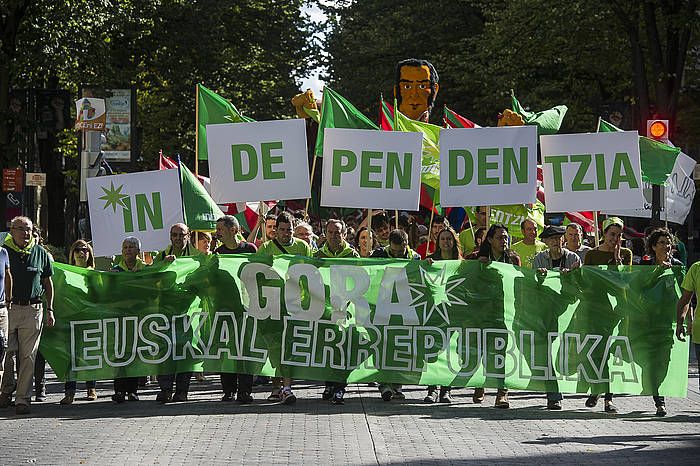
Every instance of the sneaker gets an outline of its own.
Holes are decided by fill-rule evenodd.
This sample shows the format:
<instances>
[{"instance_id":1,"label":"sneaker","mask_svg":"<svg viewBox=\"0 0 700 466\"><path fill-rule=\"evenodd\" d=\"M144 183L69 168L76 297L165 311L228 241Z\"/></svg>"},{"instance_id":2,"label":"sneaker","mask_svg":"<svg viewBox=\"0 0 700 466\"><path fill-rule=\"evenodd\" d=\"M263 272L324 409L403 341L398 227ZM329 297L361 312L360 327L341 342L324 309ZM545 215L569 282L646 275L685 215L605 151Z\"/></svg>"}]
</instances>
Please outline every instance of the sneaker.
<instances>
[{"instance_id":1,"label":"sneaker","mask_svg":"<svg viewBox=\"0 0 700 466\"><path fill-rule=\"evenodd\" d=\"M547 405L547 409L550 410L560 410L562 409L562 405L561 401L557 400L548 400Z\"/></svg>"},{"instance_id":2,"label":"sneaker","mask_svg":"<svg viewBox=\"0 0 700 466\"><path fill-rule=\"evenodd\" d=\"M250 393L240 392L237 397L236 401L241 404L248 404L253 402L254 400Z\"/></svg>"},{"instance_id":3,"label":"sneaker","mask_svg":"<svg viewBox=\"0 0 700 466\"><path fill-rule=\"evenodd\" d=\"M197 382L202 382L206 381L206 378L202 372L199 372L195 373L195 378Z\"/></svg>"},{"instance_id":4,"label":"sneaker","mask_svg":"<svg viewBox=\"0 0 700 466\"><path fill-rule=\"evenodd\" d=\"M406 397L404 393L403 393L401 389L395 389L393 394L393 398L401 401L406 399Z\"/></svg>"},{"instance_id":5,"label":"sneaker","mask_svg":"<svg viewBox=\"0 0 700 466\"><path fill-rule=\"evenodd\" d=\"M424 399L424 402L427 403L432 404L437 402L438 400L438 392L436 388L430 387L427 394Z\"/></svg>"},{"instance_id":6,"label":"sneaker","mask_svg":"<svg viewBox=\"0 0 700 466\"><path fill-rule=\"evenodd\" d=\"M139 401L139 396L136 394L138 393L129 393L127 397L128 401Z\"/></svg>"},{"instance_id":7,"label":"sneaker","mask_svg":"<svg viewBox=\"0 0 700 466\"><path fill-rule=\"evenodd\" d=\"M96 391L96 389L92 388L88 389L87 390L87 394L86 399L90 401L96 401L98 398Z\"/></svg>"},{"instance_id":8,"label":"sneaker","mask_svg":"<svg viewBox=\"0 0 700 466\"><path fill-rule=\"evenodd\" d=\"M441 390L439 398L439 402L441 403L448 404L452 402L451 398L451 394L449 390L443 391Z\"/></svg>"},{"instance_id":9,"label":"sneaker","mask_svg":"<svg viewBox=\"0 0 700 466\"><path fill-rule=\"evenodd\" d=\"M599 400L600 396L599 394L591 394L587 399L585 403L586 408L587 407L592 408L596 406Z\"/></svg>"},{"instance_id":10,"label":"sneaker","mask_svg":"<svg viewBox=\"0 0 700 466\"><path fill-rule=\"evenodd\" d=\"M176 392L172 398L173 403L174 402L184 402L188 401L188 393L186 392Z\"/></svg>"},{"instance_id":11,"label":"sneaker","mask_svg":"<svg viewBox=\"0 0 700 466\"><path fill-rule=\"evenodd\" d=\"M605 405L604 410L606 413L615 414L619 411L617 409L616 406L611 402L613 401L605 401Z\"/></svg>"},{"instance_id":12,"label":"sneaker","mask_svg":"<svg viewBox=\"0 0 700 466\"><path fill-rule=\"evenodd\" d=\"M38 402L42 402L46 401L46 397L47 398L45 390L40 390L35 393L35 401Z\"/></svg>"},{"instance_id":13,"label":"sneaker","mask_svg":"<svg viewBox=\"0 0 700 466\"><path fill-rule=\"evenodd\" d=\"M74 395L70 394L66 394L63 399L59 402L62 405L69 405L73 403L74 401Z\"/></svg>"},{"instance_id":14,"label":"sneaker","mask_svg":"<svg viewBox=\"0 0 700 466\"><path fill-rule=\"evenodd\" d=\"M30 409L29 405L25 404L20 404L16 405L16 414L19 415L23 415L28 414L30 413Z\"/></svg>"},{"instance_id":15,"label":"sneaker","mask_svg":"<svg viewBox=\"0 0 700 466\"><path fill-rule=\"evenodd\" d=\"M280 395L280 400L282 404L289 405L294 404L296 401L296 397L291 390L292 389L283 389Z\"/></svg>"},{"instance_id":16,"label":"sneaker","mask_svg":"<svg viewBox=\"0 0 700 466\"><path fill-rule=\"evenodd\" d=\"M233 401L234 397L232 392L225 392L221 399L222 402L228 402Z\"/></svg>"},{"instance_id":17,"label":"sneaker","mask_svg":"<svg viewBox=\"0 0 700 466\"><path fill-rule=\"evenodd\" d=\"M274 387L271 392L267 399L270 401L280 401L281 395L281 388L277 387Z\"/></svg>"},{"instance_id":18,"label":"sneaker","mask_svg":"<svg viewBox=\"0 0 700 466\"><path fill-rule=\"evenodd\" d=\"M389 387L384 387L384 388L381 392L381 396L384 401L391 401L394 395L393 390Z\"/></svg>"},{"instance_id":19,"label":"sneaker","mask_svg":"<svg viewBox=\"0 0 700 466\"><path fill-rule=\"evenodd\" d=\"M485 396L485 392L484 388L475 388L473 395L473 403L479 404L478 403L483 403Z\"/></svg>"},{"instance_id":20,"label":"sneaker","mask_svg":"<svg viewBox=\"0 0 700 466\"><path fill-rule=\"evenodd\" d=\"M661 404L656 407L657 409L655 415L655 416L659 417L663 417L666 416L667 412L667 411L664 404Z\"/></svg>"},{"instance_id":21,"label":"sneaker","mask_svg":"<svg viewBox=\"0 0 700 466\"><path fill-rule=\"evenodd\" d=\"M322 394L322 399L327 401L331 399L333 396L333 387L327 385L324 389L323 393Z\"/></svg>"},{"instance_id":22,"label":"sneaker","mask_svg":"<svg viewBox=\"0 0 700 466\"><path fill-rule=\"evenodd\" d=\"M330 400L332 404L337 405L344 405L344 396L345 390L341 389L336 391Z\"/></svg>"},{"instance_id":23,"label":"sneaker","mask_svg":"<svg viewBox=\"0 0 700 466\"><path fill-rule=\"evenodd\" d=\"M2 393L0 393L0 408L6 408L10 407L11 403L11 398L10 394Z\"/></svg>"},{"instance_id":24,"label":"sneaker","mask_svg":"<svg viewBox=\"0 0 700 466\"><path fill-rule=\"evenodd\" d=\"M172 395L171 391L161 390L157 395L155 400L160 403L164 404L169 402L172 401Z\"/></svg>"},{"instance_id":25,"label":"sneaker","mask_svg":"<svg viewBox=\"0 0 700 466\"><path fill-rule=\"evenodd\" d=\"M119 404L123 403L126 401L125 394L121 392L118 392L114 394L111 397L113 401Z\"/></svg>"},{"instance_id":26,"label":"sneaker","mask_svg":"<svg viewBox=\"0 0 700 466\"><path fill-rule=\"evenodd\" d=\"M506 391L502 390L498 390L496 397L495 404L494 406L497 408L506 409L510 408L509 407L508 395Z\"/></svg>"}]
</instances>

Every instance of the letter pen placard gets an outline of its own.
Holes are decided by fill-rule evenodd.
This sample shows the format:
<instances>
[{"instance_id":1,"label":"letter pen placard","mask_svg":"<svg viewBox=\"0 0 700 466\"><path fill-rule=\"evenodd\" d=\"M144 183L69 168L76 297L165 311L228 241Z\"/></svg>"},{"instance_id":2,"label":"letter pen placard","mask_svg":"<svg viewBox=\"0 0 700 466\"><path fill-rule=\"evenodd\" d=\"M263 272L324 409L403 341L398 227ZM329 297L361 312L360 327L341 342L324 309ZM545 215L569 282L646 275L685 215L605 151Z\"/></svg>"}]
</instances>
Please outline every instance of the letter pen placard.
<instances>
[{"instance_id":1,"label":"letter pen placard","mask_svg":"<svg viewBox=\"0 0 700 466\"><path fill-rule=\"evenodd\" d=\"M642 187L638 135L636 131L558 135L541 136L540 141L545 193L548 212L557 212L641 208L644 203Z\"/></svg>"},{"instance_id":2,"label":"letter pen placard","mask_svg":"<svg viewBox=\"0 0 700 466\"><path fill-rule=\"evenodd\" d=\"M310 197L310 191L305 123L300 119L229 124L207 125L207 140L212 198L218 203L257 201L265 199L301 199Z\"/></svg>"},{"instance_id":3,"label":"letter pen placard","mask_svg":"<svg viewBox=\"0 0 700 466\"><path fill-rule=\"evenodd\" d=\"M533 126L516 127L452 129L442 130L440 134L440 204L444 207L459 207L467 205L504 205L534 203L536 199L537 167L537 129Z\"/></svg>"},{"instance_id":4,"label":"letter pen placard","mask_svg":"<svg viewBox=\"0 0 700 466\"><path fill-rule=\"evenodd\" d=\"M414 211L419 209L422 138L420 133L328 128L324 132L323 169L323 178L321 196L321 204L325 206L356 208L397 209Z\"/></svg>"}]
</instances>

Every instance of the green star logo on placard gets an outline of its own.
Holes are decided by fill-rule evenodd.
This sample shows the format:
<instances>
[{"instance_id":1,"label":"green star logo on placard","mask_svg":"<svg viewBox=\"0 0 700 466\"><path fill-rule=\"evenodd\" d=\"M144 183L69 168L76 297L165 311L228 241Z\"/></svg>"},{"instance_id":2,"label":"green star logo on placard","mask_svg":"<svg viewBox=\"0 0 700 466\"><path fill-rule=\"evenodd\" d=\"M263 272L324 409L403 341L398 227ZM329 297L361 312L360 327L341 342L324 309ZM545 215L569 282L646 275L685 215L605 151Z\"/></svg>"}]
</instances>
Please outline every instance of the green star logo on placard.
<instances>
[{"instance_id":1,"label":"green star logo on placard","mask_svg":"<svg viewBox=\"0 0 700 466\"><path fill-rule=\"evenodd\" d=\"M422 310L424 324L428 321L435 312L448 324L450 323L449 317L448 308L454 305L467 305L467 303L454 294L454 290L466 279L462 278L447 277L446 270L443 266L439 271L430 271L420 266L420 281L417 283L409 283L409 287L415 295L411 306L418 310Z\"/></svg>"},{"instance_id":2,"label":"green star logo on placard","mask_svg":"<svg viewBox=\"0 0 700 466\"><path fill-rule=\"evenodd\" d=\"M112 180L110 183L110 188L105 188L103 185L101 188L105 194L105 195L98 198L105 201L104 210L111 206L116 214L117 205L125 209L129 208L124 199L128 198L129 195L121 193L124 185L120 185L117 189L114 185Z\"/></svg>"}]
</instances>

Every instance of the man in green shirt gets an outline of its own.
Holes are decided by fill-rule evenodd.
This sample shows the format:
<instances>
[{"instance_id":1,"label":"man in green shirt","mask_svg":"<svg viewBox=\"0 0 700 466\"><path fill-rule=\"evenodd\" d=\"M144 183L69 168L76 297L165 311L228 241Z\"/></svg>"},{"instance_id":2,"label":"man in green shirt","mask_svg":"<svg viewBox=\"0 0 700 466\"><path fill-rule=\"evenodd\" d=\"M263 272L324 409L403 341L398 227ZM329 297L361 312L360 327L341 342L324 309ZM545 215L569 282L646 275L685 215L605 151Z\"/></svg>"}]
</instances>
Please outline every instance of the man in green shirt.
<instances>
[{"instance_id":1,"label":"man in green shirt","mask_svg":"<svg viewBox=\"0 0 700 466\"><path fill-rule=\"evenodd\" d=\"M676 335L679 340L685 341L686 330L685 323L685 319L690 307L690 303L694 294L700 294L700 260L691 265L681 285L682 295L677 304L677 316ZM694 343L697 359L700 360L700 316L697 316L697 309L693 320L692 318L692 342Z\"/></svg>"},{"instance_id":2,"label":"man in green shirt","mask_svg":"<svg viewBox=\"0 0 700 466\"><path fill-rule=\"evenodd\" d=\"M258 253L274 256L278 255L287 254L312 257L313 253L309 244L302 240L292 236L294 223L294 219L290 213L286 212L282 212L277 216L276 223L276 237L273 239L262 244L258 249ZM273 385L272 392L268 400L278 400L285 404L292 404L296 402L296 398L291 389L292 381L291 377L283 377L282 380L278 377L273 379ZM284 383L280 390L280 382Z\"/></svg>"},{"instance_id":3,"label":"man in green shirt","mask_svg":"<svg viewBox=\"0 0 700 466\"><path fill-rule=\"evenodd\" d=\"M15 217L11 223L10 235L6 236L2 246L7 250L13 282L11 295L6 298L10 304L8 311L8 346L17 348L18 375L17 379L16 414L28 414L34 372L35 360L44 323L51 328L55 322L53 311L53 289L51 260L46 250L36 242L32 234L33 224L28 217ZM0 407L8 407L13 387L8 376L14 368L6 366L13 360L7 356L0 398ZM42 295L46 303L46 308L44 313Z\"/></svg>"},{"instance_id":4,"label":"man in green shirt","mask_svg":"<svg viewBox=\"0 0 700 466\"><path fill-rule=\"evenodd\" d=\"M323 247L313 255L318 258L360 258L359 254L346 241L347 228L344 220L334 219L329 219L326 223L326 241ZM344 395L347 384L343 382L326 382L324 391L322 397L325 400L329 400L334 404L344 404Z\"/></svg>"},{"instance_id":5,"label":"man in green shirt","mask_svg":"<svg viewBox=\"0 0 700 466\"><path fill-rule=\"evenodd\" d=\"M547 249L546 244L537 240L537 226L535 221L529 218L527 218L521 222L521 231L523 235L523 240L512 245L511 249L517 253L521 259L521 266L525 268L532 268L534 258L538 253Z\"/></svg>"}]
</instances>

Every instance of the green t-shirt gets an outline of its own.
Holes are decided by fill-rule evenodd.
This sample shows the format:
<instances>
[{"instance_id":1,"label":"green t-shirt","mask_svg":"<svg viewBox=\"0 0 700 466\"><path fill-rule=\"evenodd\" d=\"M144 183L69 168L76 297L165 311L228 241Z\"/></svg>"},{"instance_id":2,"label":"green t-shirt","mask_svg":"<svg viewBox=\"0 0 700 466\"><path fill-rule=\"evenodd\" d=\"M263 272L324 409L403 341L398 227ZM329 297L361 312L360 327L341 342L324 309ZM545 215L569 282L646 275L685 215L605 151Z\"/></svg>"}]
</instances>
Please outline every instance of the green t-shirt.
<instances>
[{"instance_id":1,"label":"green t-shirt","mask_svg":"<svg viewBox=\"0 0 700 466\"><path fill-rule=\"evenodd\" d=\"M516 243L511 246L511 249L516 252L519 256L521 260L521 266L527 268L532 268L534 258L536 254L547 249L546 244L535 239L535 243L531 245L526 244L522 241Z\"/></svg>"},{"instance_id":2,"label":"green t-shirt","mask_svg":"<svg viewBox=\"0 0 700 466\"><path fill-rule=\"evenodd\" d=\"M458 238L462 253L463 256L470 255L476 246L475 241L474 234L471 228L466 228L462 231L461 231Z\"/></svg>"},{"instance_id":3,"label":"green t-shirt","mask_svg":"<svg viewBox=\"0 0 700 466\"><path fill-rule=\"evenodd\" d=\"M684 278L681 287L684 290L696 293L696 294L700 295L700 261L692 264ZM692 339L693 343L700 344L700 316L696 309L692 327Z\"/></svg>"},{"instance_id":4,"label":"green t-shirt","mask_svg":"<svg viewBox=\"0 0 700 466\"><path fill-rule=\"evenodd\" d=\"M292 238L292 245L282 245L288 254L310 257L313 257L313 252L309 244L302 240L297 238ZM273 239L264 243L259 247L258 252L260 254L272 255L273 256L285 254L286 253L279 249Z\"/></svg>"},{"instance_id":5,"label":"green t-shirt","mask_svg":"<svg viewBox=\"0 0 700 466\"><path fill-rule=\"evenodd\" d=\"M359 254L345 241L342 249L336 253L334 253L330 250L328 246L328 242L326 242L322 248L318 250L314 253L314 257L319 258L359 258Z\"/></svg>"},{"instance_id":6,"label":"green t-shirt","mask_svg":"<svg viewBox=\"0 0 700 466\"><path fill-rule=\"evenodd\" d=\"M4 248L7 250L10 262L10 269L13 281L12 296L14 299L23 300L38 299L44 294L44 288L41 280L52 276L52 267L50 258L47 252L42 246L36 244L29 249L29 254L17 251L9 247Z\"/></svg>"}]
</instances>

